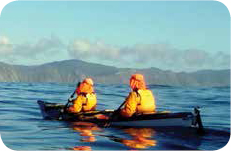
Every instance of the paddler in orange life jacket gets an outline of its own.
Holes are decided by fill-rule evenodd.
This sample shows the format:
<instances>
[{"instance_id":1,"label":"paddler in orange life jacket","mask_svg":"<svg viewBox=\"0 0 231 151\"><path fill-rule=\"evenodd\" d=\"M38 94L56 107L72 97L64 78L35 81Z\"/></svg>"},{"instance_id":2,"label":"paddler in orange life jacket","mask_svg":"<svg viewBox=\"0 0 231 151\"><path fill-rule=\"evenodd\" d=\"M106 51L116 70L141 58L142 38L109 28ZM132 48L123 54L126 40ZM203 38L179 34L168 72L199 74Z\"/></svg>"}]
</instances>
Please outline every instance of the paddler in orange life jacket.
<instances>
[{"instance_id":1,"label":"paddler in orange life jacket","mask_svg":"<svg viewBox=\"0 0 231 151\"><path fill-rule=\"evenodd\" d=\"M135 113L139 113L143 114L148 113L152 113L156 111L155 99L153 95L152 91L146 88L144 77L142 74L135 74L131 76L130 81L130 86L132 90L127 97L125 101L124 108L123 107L120 111L120 115L123 117L130 117Z\"/></svg>"},{"instance_id":2,"label":"paddler in orange life jacket","mask_svg":"<svg viewBox=\"0 0 231 151\"><path fill-rule=\"evenodd\" d=\"M97 102L97 98L95 93L94 91L93 84L94 84L92 79L90 78L86 78L79 84L76 90L77 98L73 101L73 105L71 105L68 109L68 111L73 113L84 112L91 111L95 110Z\"/></svg>"}]
</instances>

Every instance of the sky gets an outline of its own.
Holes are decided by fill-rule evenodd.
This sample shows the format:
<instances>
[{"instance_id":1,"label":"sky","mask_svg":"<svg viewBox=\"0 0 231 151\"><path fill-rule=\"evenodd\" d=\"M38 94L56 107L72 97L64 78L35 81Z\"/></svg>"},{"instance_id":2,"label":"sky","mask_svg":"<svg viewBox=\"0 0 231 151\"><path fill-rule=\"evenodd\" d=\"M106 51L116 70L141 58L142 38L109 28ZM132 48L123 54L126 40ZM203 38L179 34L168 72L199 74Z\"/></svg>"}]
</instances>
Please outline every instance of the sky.
<instances>
[{"instance_id":1,"label":"sky","mask_svg":"<svg viewBox=\"0 0 231 151\"><path fill-rule=\"evenodd\" d=\"M220 2L214 1L109 1L70 1L66 2L62 1L14 1L5 6L1 13L0 20L0 62L24 65L36 65L55 61L73 59L78 59L89 62L119 67L142 68L156 67L164 70L183 71L193 71L205 69L230 69L230 14L226 6Z\"/></svg>"}]
</instances>

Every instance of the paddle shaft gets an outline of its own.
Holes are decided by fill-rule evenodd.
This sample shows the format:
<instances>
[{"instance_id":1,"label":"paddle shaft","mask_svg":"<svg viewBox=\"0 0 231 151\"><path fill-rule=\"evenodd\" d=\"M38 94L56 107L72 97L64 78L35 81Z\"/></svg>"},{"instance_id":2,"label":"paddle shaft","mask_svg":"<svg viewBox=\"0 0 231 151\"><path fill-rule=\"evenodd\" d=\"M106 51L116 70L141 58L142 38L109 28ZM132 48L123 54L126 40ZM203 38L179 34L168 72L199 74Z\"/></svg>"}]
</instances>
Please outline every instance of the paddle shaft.
<instances>
[{"instance_id":1,"label":"paddle shaft","mask_svg":"<svg viewBox=\"0 0 231 151\"><path fill-rule=\"evenodd\" d=\"M61 116L65 111L66 113L66 110L70 102L69 99L72 98L73 98L74 94L75 96L76 90L74 90L74 91L70 97L69 97L68 101L65 105L63 109L63 111L61 111L59 117L61 117ZM78 82L77 87L80 87L78 86L82 83Z\"/></svg>"},{"instance_id":2,"label":"paddle shaft","mask_svg":"<svg viewBox=\"0 0 231 151\"><path fill-rule=\"evenodd\" d=\"M68 106L70 101L69 100L68 98L68 101L64 107L64 111ZM75 90L69 98L74 98L72 97L75 95L76 91L77 90ZM77 88L80 86L81 82L78 82L77 84Z\"/></svg>"},{"instance_id":3,"label":"paddle shaft","mask_svg":"<svg viewBox=\"0 0 231 151\"><path fill-rule=\"evenodd\" d=\"M126 102L125 100L117 109L117 110L114 111L111 117L112 120L121 108Z\"/></svg>"},{"instance_id":4,"label":"paddle shaft","mask_svg":"<svg viewBox=\"0 0 231 151\"><path fill-rule=\"evenodd\" d=\"M120 110L120 109L126 102L125 100L118 108L116 111Z\"/></svg>"},{"instance_id":5,"label":"paddle shaft","mask_svg":"<svg viewBox=\"0 0 231 151\"><path fill-rule=\"evenodd\" d=\"M64 110L67 108L70 102L68 98L68 101L64 107ZM71 96L71 97L75 95L73 94L77 93L74 91Z\"/></svg>"}]
</instances>

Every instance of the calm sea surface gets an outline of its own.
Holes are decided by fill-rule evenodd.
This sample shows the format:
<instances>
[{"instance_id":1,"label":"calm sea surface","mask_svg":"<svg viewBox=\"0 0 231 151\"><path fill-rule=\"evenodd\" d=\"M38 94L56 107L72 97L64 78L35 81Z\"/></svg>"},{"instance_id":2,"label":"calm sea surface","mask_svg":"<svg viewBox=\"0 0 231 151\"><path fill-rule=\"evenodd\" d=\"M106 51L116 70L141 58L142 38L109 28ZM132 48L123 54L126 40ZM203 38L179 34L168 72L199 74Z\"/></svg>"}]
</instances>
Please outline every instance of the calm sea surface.
<instances>
[{"instance_id":1,"label":"calm sea surface","mask_svg":"<svg viewBox=\"0 0 231 151\"><path fill-rule=\"evenodd\" d=\"M67 99L72 93L75 88L75 85L47 83L0 83L0 131L3 142L9 148L15 150L64 150L81 149L104 150L129 150L134 149L157 150L192 150L196 149L205 150L216 150L221 148L226 145L229 140L230 134L230 87L212 88L182 87L175 87L151 85L149 87L153 92L156 98L157 110L168 110L174 112L192 111L194 106L200 106L204 126L206 131L206 135L200 136L190 129L169 129L163 128L159 129L143 128L128 128L124 129L118 128L101 128L96 125L87 123L70 123L59 121L44 120L41 115L37 104L37 100L42 100L50 102L65 104ZM97 110L112 109L117 109L131 89L126 85L106 85L98 84L95 88L98 99Z\"/></svg>"}]
</instances>

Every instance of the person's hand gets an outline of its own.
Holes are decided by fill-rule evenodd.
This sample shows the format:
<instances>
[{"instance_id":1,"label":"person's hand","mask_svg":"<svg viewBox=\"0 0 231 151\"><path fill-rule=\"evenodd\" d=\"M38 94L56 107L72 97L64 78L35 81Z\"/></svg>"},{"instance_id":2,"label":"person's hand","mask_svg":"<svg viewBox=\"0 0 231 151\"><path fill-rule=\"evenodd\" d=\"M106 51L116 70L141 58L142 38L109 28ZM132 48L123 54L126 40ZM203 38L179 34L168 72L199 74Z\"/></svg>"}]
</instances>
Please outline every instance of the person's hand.
<instances>
[{"instance_id":1,"label":"person's hand","mask_svg":"<svg viewBox=\"0 0 231 151\"><path fill-rule=\"evenodd\" d=\"M73 113L74 112L74 108L75 107L71 106L69 107L68 107L67 111Z\"/></svg>"}]
</instances>

